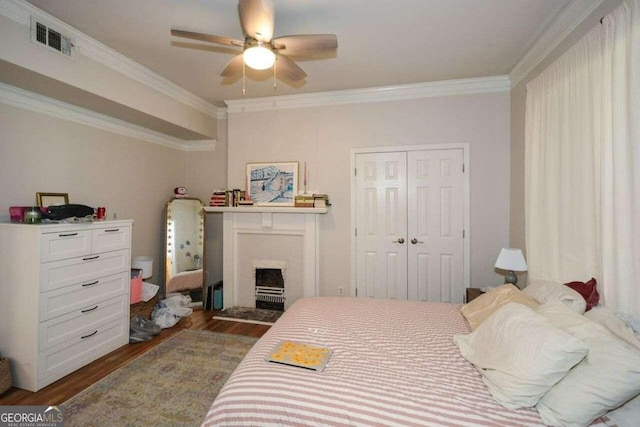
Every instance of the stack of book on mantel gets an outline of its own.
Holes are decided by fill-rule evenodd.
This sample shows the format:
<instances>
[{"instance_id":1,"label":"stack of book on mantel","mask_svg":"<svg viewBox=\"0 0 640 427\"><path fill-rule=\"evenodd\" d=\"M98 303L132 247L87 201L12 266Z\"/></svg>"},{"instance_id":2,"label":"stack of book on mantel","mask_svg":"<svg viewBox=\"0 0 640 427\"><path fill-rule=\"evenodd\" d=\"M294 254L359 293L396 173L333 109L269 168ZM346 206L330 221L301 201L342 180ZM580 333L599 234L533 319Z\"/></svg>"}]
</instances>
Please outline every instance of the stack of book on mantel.
<instances>
[{"instance_id":1,"label":"stack of book on mantel","mask_svg":"<svg viewBox=\"0 0 640 427\"><path fill-rule=\"evenodd\" d=\"M313 195L309 194L300 194L295 196L294 202L294 206L297 207L314 207L314 202Z\"/></svg>"},{"instance_id":2,"label":"stack of book on mantel","mask_svg":"<svg viewBox=\"0 0 640 427\"><path fill-rule=\"evenodd\" d=\"M294 205L296 207L327 207L331 205L329 202L328 195L326 194L319 194L300 194L295 196Z\"/></svg>"},{"instance_id":3,"label":"stack of book on mantel","mask_svg":"<svg viewBox=\"0 0 640 427\"><path fill-rule=\"evenodd\" d=\"M331 205L327 194L313 194L313 206L316 207L327 207Z\"/></svg>"},{"instance_id":4,"label":"stack of book on mantel","mask_svg":"<svg viewBox=\"0 0 640 427\"><path fill-rule=\"evenodd\" d=\"M221 207L228 206L228 200L227 191L225 190L213 190L215 191L211 194L210 201L209 205L213 207Z\"/></svg>"},{"instance_id":5,"label":"stack of book on mantel","mask_svg":"<svg viewBox=\"0 0 640 427\"><path fill-rule=\"evenodd\" d=\"M249 206L253 206L253 201L249 200L246 192L238 189L232 190L216 190L211 194L210 201L209 205L213 207L226 207Z\"/></svg>"}]
</instances>

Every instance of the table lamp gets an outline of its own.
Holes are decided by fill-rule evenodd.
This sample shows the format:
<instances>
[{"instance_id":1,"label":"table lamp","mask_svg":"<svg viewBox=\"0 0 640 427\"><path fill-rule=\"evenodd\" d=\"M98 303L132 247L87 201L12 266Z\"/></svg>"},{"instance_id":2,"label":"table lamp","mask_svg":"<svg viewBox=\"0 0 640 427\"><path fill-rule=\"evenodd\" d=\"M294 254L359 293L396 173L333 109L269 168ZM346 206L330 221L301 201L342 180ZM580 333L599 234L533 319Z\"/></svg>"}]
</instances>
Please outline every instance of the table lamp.
<instances>
[{"instance_id":1,"label":"table lamp","mask_svg":"<svg viewBox=\"0 0 640 427\"><path fill-rule=\"evenodd\" d=\"M495 268L505 270L507 271L504 284L509 283L517 286L517 277L514 271L527 271L527 265L521 249L513 248L502 248L495 264Z\"/></svg>"}]
</instances>

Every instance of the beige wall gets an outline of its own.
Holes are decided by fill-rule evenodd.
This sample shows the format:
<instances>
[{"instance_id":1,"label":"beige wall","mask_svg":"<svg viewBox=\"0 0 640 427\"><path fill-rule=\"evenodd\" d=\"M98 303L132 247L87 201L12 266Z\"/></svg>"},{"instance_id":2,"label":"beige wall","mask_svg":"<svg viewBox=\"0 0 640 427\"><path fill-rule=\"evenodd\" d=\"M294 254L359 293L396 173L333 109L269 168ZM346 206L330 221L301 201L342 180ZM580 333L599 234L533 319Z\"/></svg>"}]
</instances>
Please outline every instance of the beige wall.
<instances>
[{"instance_id":1,"label":"beige wall","mask_svg":"<svg viewBox=\"0 0 640 427\"><path fill-rule=\"evenodd\" d=\"M191 196L200 198L207 207L211 193L216 189L227 189L227 130L226 120L218 120L218 136L215 151L187 152L186 156L185 179L185 185L189 190ZM206 253L205 268L205 279L207 284L211 285L222 280L222 214L206 214L206 224L205 249Z\"/></svg>"},{"instance_id":2,"label":"beige wall","mask_svg":"<svg viewBox=\"0 0 640 427\"><path fill-rule=\"evenodd\" d=\"M510 225L509 230L510 236L509 243L510 247L525 249L524 186L524 138L525 116L526 89L524 84L521 84L511 89L511 127L510 174L511 178L510 189Z\"/></svg>"},{"instance_id":3,"label":"beige wall","mask_svg":"<svg viewBox=\"0 0 640 427\"><path fill-rule=\"evenodd\" d=\"M509 92L487 94L428 98L415 100L368 103L320 107L237 113L229 113L228 183L231 188L245 188L245 166L246 162L291 161L307 162L309 189L328 193L333 205L329 213L320 217L320 289L322 295L337 295L339 285L349 289L351 280L350 225L350 182L352 174L350 168L350 151L354 148L453 143L466 142L470 144L471 237L471 286L487 286L501 283L502 278L495 273L493 266L500 248L508 244L509 219Z\"/></svg>"},{"instance_id":4,"label":"beige wall","mask_svg":"<svg viewBox=\"0 0 640 427\"><path fill-rule=\"evenodd\" d=\"M151 255L154 259L154 272L152 281L161 279L164 208L176 185L184 181L185 153L177 150L107 132L83 125L0 104L0 127L2 134L0 141L0 217L8 219L9 206L31 206L35 204L36 192L64 192L69 194L70 202L93 206L105 206L109 217L116 213L119 219L133 219L132 255Z\"/></svg>"}]
</instances>

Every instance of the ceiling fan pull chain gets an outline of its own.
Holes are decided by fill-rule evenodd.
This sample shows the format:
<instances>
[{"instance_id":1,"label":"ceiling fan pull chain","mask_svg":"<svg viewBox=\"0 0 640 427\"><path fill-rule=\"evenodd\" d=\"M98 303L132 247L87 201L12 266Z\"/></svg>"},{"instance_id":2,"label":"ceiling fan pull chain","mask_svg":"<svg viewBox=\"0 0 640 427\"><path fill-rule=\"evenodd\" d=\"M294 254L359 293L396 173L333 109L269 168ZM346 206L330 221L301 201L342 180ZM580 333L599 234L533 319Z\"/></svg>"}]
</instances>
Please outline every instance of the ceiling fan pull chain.
<instances>
[{"instance_id":1,"label":"ceiling fan pull chain","mask_svg":"<svg viewBox=\"0 0 640 427\"><path fill-rule=\"evenodd\" d=\"M242 91L243 97L246 93L245 88L245 64L243 59L242 72L243 70L242 81Z\"/></svg>"},{"instance_id":2,"label":"ceiling fan pull chain","mask_svg":"<svg viewBox=\"0 0 640 427\"><path fill-rule=\"evenodd\" d=\"M276 80L277 66L278 59L277 56L273 66L274 74L274 84L273 82L274 93L277 89L277 78Z\"/></svg>"}]
</instances>

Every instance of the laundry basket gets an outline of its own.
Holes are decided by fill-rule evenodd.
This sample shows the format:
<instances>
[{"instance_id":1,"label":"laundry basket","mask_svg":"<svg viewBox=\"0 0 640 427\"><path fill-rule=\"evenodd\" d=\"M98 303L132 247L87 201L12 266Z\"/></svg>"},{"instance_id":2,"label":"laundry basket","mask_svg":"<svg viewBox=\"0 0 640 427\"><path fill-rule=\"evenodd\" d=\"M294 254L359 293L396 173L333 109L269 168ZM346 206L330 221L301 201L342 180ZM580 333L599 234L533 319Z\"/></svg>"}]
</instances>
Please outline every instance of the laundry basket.
<instances>
[{"instance_id":1,"label":"laundry basket","mask_svg":"<svg viewBox=\"0 0 640 427\"><path fill-rule=\"evenodd\" d=\"M11 375L9 359L5 358L0 358L0 394L1 394L8 390L12 387L12 379Z\"/></svg>"}]
</instances>

